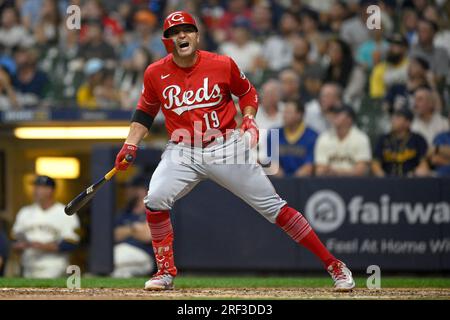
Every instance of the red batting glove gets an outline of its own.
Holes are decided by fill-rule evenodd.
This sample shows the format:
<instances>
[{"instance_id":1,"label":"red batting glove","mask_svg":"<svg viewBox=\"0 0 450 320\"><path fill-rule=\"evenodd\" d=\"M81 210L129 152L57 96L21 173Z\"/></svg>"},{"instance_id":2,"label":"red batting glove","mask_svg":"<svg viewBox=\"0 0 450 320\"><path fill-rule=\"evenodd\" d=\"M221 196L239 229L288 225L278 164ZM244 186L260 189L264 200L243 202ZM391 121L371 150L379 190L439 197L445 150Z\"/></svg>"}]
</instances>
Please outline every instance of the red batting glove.
<instances>
[{"instance_id":1,"label":"red batting glove","mask_svg":"<svg viewBox=\"0 0 450 320\"><path fill-rule=\"evenodd\" d=\"M257 145L259 138L259 130L253 115L245 115L242 122L240 132L242 136L245 132L249 132L251 134L251 138L250 143L251 148L255 147Z\"/></svg>"},{"instance_id":2,"label":"red batting glove","mask_svg":"<svg viewBox=\"0 0 450 320\"><path fill-rule=\"evenodd\" d=\"M137 150L138 148L137 146L132 144L124 143L124 144L119 153L117 154L115 162L115 168L118 170L123 171L127 169L129 165L133 162L136 157ZM123 161L127 155L131 155L133 159L129 162L127 162Z\"/></svg>"}]
</instances>

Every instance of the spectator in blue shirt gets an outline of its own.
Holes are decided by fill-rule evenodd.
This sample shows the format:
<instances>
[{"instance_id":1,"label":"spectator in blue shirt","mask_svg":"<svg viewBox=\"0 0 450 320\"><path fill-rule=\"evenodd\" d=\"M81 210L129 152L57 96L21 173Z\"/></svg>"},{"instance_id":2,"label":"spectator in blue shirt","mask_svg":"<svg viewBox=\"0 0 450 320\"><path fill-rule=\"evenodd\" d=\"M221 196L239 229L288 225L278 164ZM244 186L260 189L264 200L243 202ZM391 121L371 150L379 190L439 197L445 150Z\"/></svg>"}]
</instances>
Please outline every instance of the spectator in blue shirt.
<instances>
[{"instance_id":1,"label":"spectator in blue shirt","mask_svg":"<svg viewBox=\"0 0 450 320\"><path fill-rule=\"evenodd\" d=\"M311 129L305 126L303 119L304 113L304 106L297 100L286 100L283 113L284 127L278 129L279 133L279 170L275 176L279 177L288 176L295 177L310 176L313 174L314 152L314 148L317 137L317 133ZM268 137L268 152L270 156L272 145L276 141L271 141L271 134Z\"/></svg>"},{"instance_id":2,"label":"spectator in blue shirt","mask_svg":"<svg viewBox=\"0 0 450 320\"><path fill-rule=\"evenodd\" d=\"M429 157L431 164L434 166L436 175L439 177L450 177L450 130L437 135L433 141L433 146L430 148ZM448 116L449 122L450 126L450 111Z\"/></svg>"},{"instance_id":3,"label":"spectator in blue shirt","mask_svg":"<svg viewBox=\"0 0 450 320\"><path fill-rule=\"evenodd\" d=\"M34 48L19 47L14 54L15 61L17 66L17 72L12 82L17 94L18 103L23 107L35 107L39 106L46 95L49 88L49 80L47 75L37 67L38 57L38 53Z\"/></svg>"},{"instance_id":4,"label":"spectator in blue shirt","mask_svg":"<svg viewBox=\"0 0 450 320\"><path fill-rule=\"evenodd\" d=\"M379 138L374 151L374 155L372 163L372 170L375 176L381 177L388 176L425 176L429 175L429 168L426 160L427 150L427 143L423 136L417 133L411 132L411 126L414 116L412 112L409 108L405 107L394 111L391 121L391 132L383 135Z\"/></svg>"},{"instance_id":5,"label":"spectator in blue shirt","mask_svg":"<svg viewBox=\"0 0 450 320\"><path fill-rule=\"evenodd\" d=\"M152 238L146 222L145 206L143 200L147 194L149 182L146 178L138 176L132 179L127 185L127 194L129 198L128 204L117 219L116 226L114 232L115 243L114 250L114 269L112 277L129 278L127 277L150 275L155 269L151 242Z\"/></svg>"},{"instance_id":6,"label":"spectator in blue shirt","mask_svg":"<svg viewBox=\"0 0 450 320\"><path fill-rule=\"evenodd\" d=\"M387 52L389 47L389 44L383 35L384 29L374 29L369 32L371 38L362 43L357 49L355 57L357 62L363 66L366 71L371 71L374 66L385 58Z\"/></svg>"}]
</instances>

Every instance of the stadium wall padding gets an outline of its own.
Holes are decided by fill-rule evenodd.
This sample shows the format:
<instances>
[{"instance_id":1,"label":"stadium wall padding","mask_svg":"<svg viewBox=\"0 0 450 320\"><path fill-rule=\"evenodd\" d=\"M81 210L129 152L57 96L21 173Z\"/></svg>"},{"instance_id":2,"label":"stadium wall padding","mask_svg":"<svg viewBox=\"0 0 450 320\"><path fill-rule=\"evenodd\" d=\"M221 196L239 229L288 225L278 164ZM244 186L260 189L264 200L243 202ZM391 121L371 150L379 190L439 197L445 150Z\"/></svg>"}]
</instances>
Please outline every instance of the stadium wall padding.
<instances>
[{"instance_id":1,"label":"stadium wall padding","mask_svg":"<svg viewBox=\"0 0 450 320\"><path fill-rule=\"evenodd\" d=\"M290 205L304 214L326 246L339 258L346 262L354 270L365 271L369 265L377 265L384 271L426 271L437 272L450 271L450 179L433 178L286 178L284 179L271 179L277 191ZM177 265L181 271L219 271L294 272L322 270L322 265L312 254L292 241L281 229L267 221L249 206L230 192L210 181L205 181L197 185L192 192L177 202L172 212L175 234L175 257ZM93 200L92 213L90 271L94 273L104 273L112 269L112 242L108 228L112 227L111 209L114 203L114 183L110 185ZM93 172L104 171L110 166L100 169L106 160L93 167ZM137 164L144 163L147 156L140 155L141 159ZM149 159L155 161L156 152Z\"/></svg>"}]
</instances>

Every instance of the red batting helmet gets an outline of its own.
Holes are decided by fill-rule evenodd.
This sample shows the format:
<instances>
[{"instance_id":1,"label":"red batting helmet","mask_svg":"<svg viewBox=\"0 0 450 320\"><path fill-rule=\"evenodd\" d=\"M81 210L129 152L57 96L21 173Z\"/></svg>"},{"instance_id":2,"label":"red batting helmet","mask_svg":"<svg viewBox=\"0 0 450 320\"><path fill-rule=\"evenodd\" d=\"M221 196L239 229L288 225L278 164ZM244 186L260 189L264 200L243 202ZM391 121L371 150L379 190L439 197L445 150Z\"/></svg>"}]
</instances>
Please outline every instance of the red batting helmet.
<instances>
[{"instance_id":1,"label":"red batting helmet","mask_svg":"<svg viewBox=\"0 0 450 320\"><path fill-rule=\"evenodd\" d=\"M195 20L189 13L182 11L176 11L167 16L165 20L163 26L163 36L162 40L165 46L168 53L172 52L174 48L174 44L172 40L167 37L167 32L170 28L175 26L184 24L193 25L198 33L198 28Z\"/></svg>"}]
</instances>

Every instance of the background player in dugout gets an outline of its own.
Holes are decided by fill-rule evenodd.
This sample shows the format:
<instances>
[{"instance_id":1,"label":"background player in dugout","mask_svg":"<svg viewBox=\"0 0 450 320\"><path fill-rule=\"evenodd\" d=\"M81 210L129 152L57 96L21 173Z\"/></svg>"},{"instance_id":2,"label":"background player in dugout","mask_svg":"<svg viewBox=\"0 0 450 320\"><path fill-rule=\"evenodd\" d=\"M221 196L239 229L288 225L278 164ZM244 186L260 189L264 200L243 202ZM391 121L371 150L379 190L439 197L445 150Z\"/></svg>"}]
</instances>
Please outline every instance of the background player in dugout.
<instances>
[{"instance_id":1,"label":"background player in dugout","mask_svg":"<svg viewBox=\"0 0 450 320\"><path fill-rule=\"evenodd\" d=\"M152 244L159 271L145 283L145 289L150 290L172 289L177 270L174 262L173 243L174 236L169 212L175 201L185 195L201 180L210 179L226 188L241 198L272 223L276 223L295 241L310 250L321 260L334 282L334 289L341 291L351 290L355 285L351 272L344 263L337 259L326 249L302 214L290 207L276 192L260 165L255 163L229 164L219 163L224 153L217 152L218 157L211 151L234 151L238 154L244 154L249 151L243 136L250 137L250 147L254 149L258 140L258 128L254 119L258 105L256 90L231 58L198 49L199 37L197 25L192 16L186 12L178 11L169 15L164 22L162 40L168 52L166 57L148 66L144 74L144 87L130 126L128 137L117 156L115 165L118 170L126 170L130 163L121 163L127 154L131 154L135 160L139 142L147 135L157 112L161 109L165 116L165 124L170 138L160 162L151 179L148 193L145 199L147 220L152 236ZM231 94L238 97L243 119L240 130L236 130L234 118L236 111ZM180 153L184 154L181 159L174 159ZM216 139L211 139L213 131Z\"/></svg>"}]
</instances>

